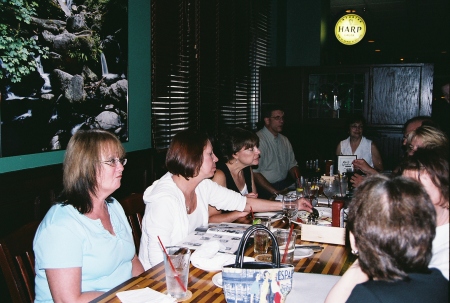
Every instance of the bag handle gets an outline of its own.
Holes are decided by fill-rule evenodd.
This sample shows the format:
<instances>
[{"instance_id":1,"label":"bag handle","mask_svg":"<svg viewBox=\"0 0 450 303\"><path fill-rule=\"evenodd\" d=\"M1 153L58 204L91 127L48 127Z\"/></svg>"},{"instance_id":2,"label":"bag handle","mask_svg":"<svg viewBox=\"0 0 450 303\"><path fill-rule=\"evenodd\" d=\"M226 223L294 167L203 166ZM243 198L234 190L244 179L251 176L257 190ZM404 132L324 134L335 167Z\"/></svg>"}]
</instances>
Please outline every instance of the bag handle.
<instances>
[{"instance_id":1,"label":"bag handle","mask_svg":"<svg viewBox=\"0 0 450 303\"><path fill-rule=\"evenodd\" d=\"M252 234L257 231L266 231L272 240L272 263L275 264L276 268L280 268L280 255L279 248L278 244L274 235L268 228L260 224L256 224L258 225L253 225L248 228L243 235L240 242L236 255L235 268L243 268L243 264L245 248L247 242Z\"/></svg>"}]
</instances>

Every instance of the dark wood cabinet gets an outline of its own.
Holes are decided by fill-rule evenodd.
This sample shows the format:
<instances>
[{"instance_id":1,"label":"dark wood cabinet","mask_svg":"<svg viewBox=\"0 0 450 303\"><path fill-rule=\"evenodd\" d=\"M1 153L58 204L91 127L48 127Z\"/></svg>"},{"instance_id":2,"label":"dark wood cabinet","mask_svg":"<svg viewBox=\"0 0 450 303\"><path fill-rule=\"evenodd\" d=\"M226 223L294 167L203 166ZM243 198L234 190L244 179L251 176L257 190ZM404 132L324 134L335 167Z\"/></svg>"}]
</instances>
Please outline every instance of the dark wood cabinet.
<instances>
[{"instance_id":1,"label":"dark wood cabinet","mask_svg":"<svg viewBox=\"0 0 450 303\"><path fill-rule=\"evenodd\" d=\"M315 67L269 67L261 68L260 100L262 104L279 103L284 107L286 114L284 134L290 138L301 170L308 159L319 159L320 163L328 159L334 159L337 144L348 136L348 131L345 126L345 118L356 112L362 113L368 122L363 134L376 143L382 155L386 170L392 170L397 164L402 155L401 141L402 137L402 128L405 121L417 115L431 115L433 80L433 64L405 64L403 65L378 65Z\"/></svg>"}]
</instances>

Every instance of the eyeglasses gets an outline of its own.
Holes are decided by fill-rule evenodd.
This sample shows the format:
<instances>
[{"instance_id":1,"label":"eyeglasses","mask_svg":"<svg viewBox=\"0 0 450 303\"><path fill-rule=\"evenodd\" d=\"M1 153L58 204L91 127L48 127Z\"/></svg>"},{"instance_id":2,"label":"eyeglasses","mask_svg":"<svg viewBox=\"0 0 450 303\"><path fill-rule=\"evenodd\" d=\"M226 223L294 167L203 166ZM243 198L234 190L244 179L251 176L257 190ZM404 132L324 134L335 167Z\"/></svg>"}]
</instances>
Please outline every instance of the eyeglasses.
<instances>
[{"instance_id":1,"label":"eyeglasses","mask_svg":"<svg viewBox=\"0 0 450 303\"><path fill-rule=\"evenodd\" d=\"M104 161L100 161L100 162L108 165L114 167L116 167L119 162L122 166L125 166L127 162L127 159L125 158L114 158L109 160Z\"/></svg>"},{"instance_id":2,"label":"eyeglasses","mask_svg":"<svg viewBox=\"0 0 450 303\"><path fill-rule=\"evenodd\" d=\"M351 125L350 127L353 129L363 129L363 125Z\"/></svg>"},{"instance_id":3,"label":"eyeglasses","mask_svg":"<svg viewBox=\"0 0 450 303\"><path fill-rule=\"evenodd\" d=\"M277 121L283 120L284 122L284 116L277 116L273 117L269 117Z\"/></svg>"}]
</instances>

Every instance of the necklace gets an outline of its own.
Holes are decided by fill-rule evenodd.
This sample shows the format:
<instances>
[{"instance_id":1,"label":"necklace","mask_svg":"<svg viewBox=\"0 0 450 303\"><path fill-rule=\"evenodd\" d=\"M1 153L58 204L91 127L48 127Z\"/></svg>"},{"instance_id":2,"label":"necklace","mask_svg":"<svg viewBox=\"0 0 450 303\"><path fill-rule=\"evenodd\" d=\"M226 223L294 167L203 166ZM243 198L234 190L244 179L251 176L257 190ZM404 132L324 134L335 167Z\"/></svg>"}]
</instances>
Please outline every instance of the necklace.
<instances>
[{"instance_id":1,"label":"necklace","mask_svg":"<svg viewBox=\"0 0 450 303\"><path fill-rule=\"evenodd\" d=\"M189 196L189 197L185 195L185 198L186 210L189 215L191 207L192 205L193 207L192 203L193 204L195 192L192 192Z\"/></svg>"}]
</instances>

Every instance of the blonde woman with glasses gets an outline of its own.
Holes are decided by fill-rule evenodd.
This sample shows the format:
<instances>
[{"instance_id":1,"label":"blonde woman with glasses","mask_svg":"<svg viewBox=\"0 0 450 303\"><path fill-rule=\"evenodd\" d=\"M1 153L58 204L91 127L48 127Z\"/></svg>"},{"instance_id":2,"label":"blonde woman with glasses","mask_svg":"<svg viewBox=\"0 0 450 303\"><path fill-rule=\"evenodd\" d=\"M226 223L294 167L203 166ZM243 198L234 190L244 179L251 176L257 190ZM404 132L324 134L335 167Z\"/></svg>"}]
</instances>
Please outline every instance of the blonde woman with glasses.
<instances>
[{"instance_id":1,"label":"blonde woman with glasses","mask_svg":"<svg viewBox=\"0 0 450 303\"><path fill-rule=\"evenodd\" d=\"M117 200L111 197L112 193L120 187L122 175L126 162L124 149L115 135L103 130L80 130L69 140L63 165L63 189L58 202L50 208L40 225L34 238L35 266L36 275L35 282L35 302L88 302L130 278L143 272L143 268L135 253L135 248L131 230L123 209Z\"/></svg>"}]
</instances>

